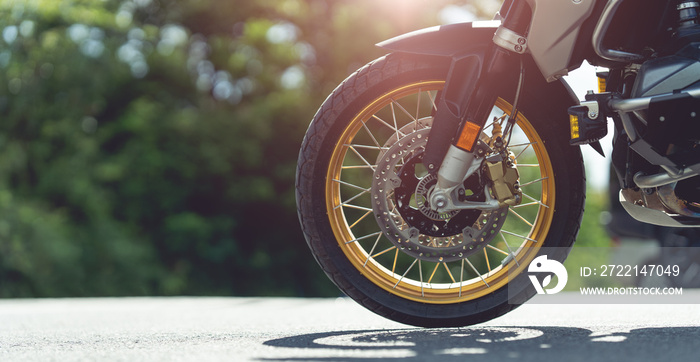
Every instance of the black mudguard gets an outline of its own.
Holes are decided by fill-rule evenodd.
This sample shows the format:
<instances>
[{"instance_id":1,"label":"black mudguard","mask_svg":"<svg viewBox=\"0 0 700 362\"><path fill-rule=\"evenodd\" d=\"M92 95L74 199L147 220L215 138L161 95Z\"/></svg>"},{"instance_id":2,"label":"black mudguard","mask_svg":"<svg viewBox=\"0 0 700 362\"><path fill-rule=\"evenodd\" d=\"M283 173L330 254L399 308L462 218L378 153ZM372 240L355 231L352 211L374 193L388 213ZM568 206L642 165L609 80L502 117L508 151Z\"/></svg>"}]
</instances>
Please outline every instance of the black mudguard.
<instances>
[{"instance_id":1,"label":"black mudguard","mask_svg":"<svg viewBox=\"0 0 700 362\"><path fill-rule=\"evenodd\" d=\"M377 46L392 52L400 52L424 55L429 55L449 57L457 57L468 52L485 48L492 43L493 34L500 24L500 21L488 21L484 22L462 23L431 27L407 33L379 43Z\"/></svg>"}]
</instances>

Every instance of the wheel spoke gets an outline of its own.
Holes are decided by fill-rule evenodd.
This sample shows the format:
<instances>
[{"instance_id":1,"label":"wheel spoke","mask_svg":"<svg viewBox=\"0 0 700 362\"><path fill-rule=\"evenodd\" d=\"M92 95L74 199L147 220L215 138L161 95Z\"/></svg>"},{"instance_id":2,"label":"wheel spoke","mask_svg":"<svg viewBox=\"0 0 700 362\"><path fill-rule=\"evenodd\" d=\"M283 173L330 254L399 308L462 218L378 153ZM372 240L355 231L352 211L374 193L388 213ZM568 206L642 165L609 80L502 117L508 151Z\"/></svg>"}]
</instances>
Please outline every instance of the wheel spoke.
<instances>
[{"instance_id":1,"label":"wheel spoke","mask_svg":"<svg viewBox=\"0 0 700 362\"><path fill-rule=\"evenodd\" d=\"M500 231L509 235L515 236L523 239L535 242L537 242L537 240L530 238L526 236L524 236L511 232L504 230L502 230Z\"/></svg>"},{"instance_id":2,"label":"wheel spoke","mask_svg":"<svg viewBox=\"0 0 700 362\"><path fill-rule=\"evenodd\" d=\"M434 276L440 264L441 263L437 263L435 266L435 267L428 281L428 285L429 284L431 283Z\"/></svg>"},{"instance_id":3,"label":"wheel spoke","mask_svg":"<svg viewBox=\"0 0 700 362\"><path fill-rule=\"evenodd\" d=\"M347 166L342 166L341 169L343 170L362 169L372 169L373 171L373 166L365 165L349 165Z\"/></svg>"},{"instance_id":4,"label":"wheel spoke","mask_svg":"<svg viewBox=\"0 0 700 362\"><path fill-rule=\"evenodd\" d=\"M396 283L393 288L395 289L416 263L418 260L419 259L414 259L414 260L401 277Z\"/></svg>"},{"instance_id":5,"label":"wheel spoke","mask_svg":"<svg viewBox=\"0 0 700 362\"><path fill-rule=\"evenodd\" d=\"M345 242L345 244L348 244L362 240L370 238L374 236L380 235L381 237L382 232L380 231L378 232L377 232L360 237L349 241Z\"/></svg>"},{"instance_id":6,"label":"wheel spoke","mask_svg":"<svg viewBox=\"0 0 700 362\"><path fill-rule=\"evenodd\" d=\"M501 237L509 252L510 257L514 260L515 260L516 264L517 265L519 266L520 265L511 248L501 230L499 233Z\"/></svg>"},{"instance_id":7,"label":"wheel spoke","mask_svg":"<svg viewBox=\"0 0 700 362\"><path fill-rule=\"evenodd\" d=\"M375 147L381 147L379 143L374 135L368 127L365 121L363 121L362 124L363 127L370 137L375 145L377 146Z\"/></svg>"},{"instance_id":8,"label":"wheel spoke","mask_svg":"<svg viewBox=\"0 0 700 362\"><path fill-rule=\"evenodd\" d=\"M422 91L419 87L418 91L418 95L416 105L416 113L414 118L415 124L414 128L416 129L414 130L418 130L419 126L418 120L420 117L420 105L421 101L420 100L422 92Z\"/></svg>"},{"instance_id":9,"label":"wheel spoke","mask_svg":"<svg viewBox=\"0 0 700 362\"><path fill-rule=\"evenodd\" d=\"M495 247L489 244L485 247L488 247L490 249L505 255L508 256L512 256L509 253Z\"/></svg>"},{"instance_id":10,"label":"wheel spoke","mask_svg":"<svg viewBox=\"0 0 700 362\"><path fill-rule=\"evenodd\" d=\"M395 249L397 248L396 246L392 246L374 255L372 255L372 258L376 258L376 257L381 255L385 253Z\"/></svg>"},{"instance_id":11,"label":"wheel spoke","mask_svg":"<svg viewBox=\"0 0 700 362\"><path fill-rule=\"evenodd\" d=\"M453 283L457 283L456 282L453 276L446 263L444 262L442 263L449 276Z\"/></svg>"},{"instance_id":12,"label":"wheel spoke","mask_svg":"<svg viewBox=\"0 0 700 362\"><path fill-rule=\"evenodd\" d=\"M532 228L533 227L534 227L532 223L531 223L522 216L516 212L511 208L508 208L508 211L513 214Z\"/></svg>"},{"instance_id":13,"label":"wheel spoke","mask_svg":"<svg viewBox=\"0 0 700 362\"><path fill-rule=\"evenodd\" d=\"M528 148L534 144L535 143L528 143L525 148L518 153L519 154L515 156L515 160L517 160ZM515 146L510 146L513 147L519 146L517 145Z\"/></svg>"},{"instance_id":14,"label":"wheel spoke","mask_svg":"<svg viewBox=\"0 0 700 362\"><path fill-rule=\"evenodd\" d=\"M529 185L543 181L548 179L550 177L542 177L542 178L531 181L525 183L520 185L520 187L528 186Z\"/></svg>"},{"instance_id":15,"label":"wheel spoke","mask_svg":"<svg viewBox=\"0 0 700 362\"><path fill-rule=\"evenodd\" d=\"M483 277L477 270L469 260L468 258L464 258L463 260L465 260L471 268L479 277L484 284L488 287L490 287L489 285Z\"/></svg>"},{"instance_id":16,"label":"wheel spoke","mask_svg":"<svg viewBox=\"0 0 700 362\"><path fill-rule=\"evenodd\" d=\"M354 144L344 144L344 146L348 147L352 147L356 149L367 149L376 150L385 151L389 149L389 147L372 146L368 145Z\"/></svg>"},{"instance_id":17,"label":"wheel spoke","mask_svg":"<svg viewBox=\"0 0 700 362\"><path fill-rule=\"evenodd\" d=\"M370 208L351 204L342 204L343 207L359 210L364 211L374 211Z\"/></svg>"},{"instance_id":18,"label":"wheel spoke","mask_svg":"<svg viewBox=\"0 0 700 362\"><path fill-rule=\"evenodd\" d=\"M361 160L364 163L368 166L374 171L375 171L376 165L374 165L370 163L366 160L364 156L363 156L352 146L351 146L347 148L353 151Z\"/></svg>"},{"instance_id":19,"label":"wheel spoke","mask_svg":"<svg viewBox=\"0 0 700 362\"><path fill-rule=\"evenodd\" d=\"M366 266L370 258L372 258L371 254L373 253L380 240L382 236L381 232L377 237L364 263L364 266Z\"/></svg>"},{"instance_id":20,"label":"wheel spoke","mask_svg":"<svg viewBox=\"0 0 700 362\"><path fill-rule=\"evenodd\" d=\"M533 197L529 195L524 192L523 191L523 196L531 200L536 202L537 203L541 206L546 207L544 208L549 208L549 206L545 204Z\"/></svg>"},{"instance_id":21,"label":"wheel spoke","mask_svg":"<svg viewBox=\"0 0 700 362\"><path fill-rule=\"evenodd\" d=\"M353 228L366 217L371 214L372 214L373 211L371 210L369 211L368 211L359 218L351 225L348 227L351 229Z\"/></svg>"},{"instance_id":22,"label":"wheel spoke","mask_svg":"<svg viewBox=\"0 0 700 362\"><path fill-rule=\"evenodd\" d=\"M379 121L379 122L387 127L393 131L397 135L397 139L400 138L398 135L404 136L404 134L396 127L392 126L388 123L382 119L375 115L373 115L372 118L373 118Z\"/></svg>"},{"instance_id":23,"label":"wheel spoke","mask_svg":"<svg viewBox=\"0 0 700 362\"><path fill-rule=\"evenodd\" d=\"M398 108L402 110L402 112L408 116L412 121L417 122L418 119L412 115L399 103L396 100L392 99L392 104L395 104Z\"/></svg>"},{"instance_id":24,"label":"wheel spoke","mask_svg":"<svg viewBox=\"0 0 700 362\"><path fill-rule=\"evenodd\" d=\"M422 262L420 259L418 263L419 265L419 272L421 291L421 296L424 297L424 292L422 268Z\"/></svg>"},{"instance_id":25,"label":"wheel spoke","mask_svg":"<svg viewBox=\"0 0 700 362\"><path fill-rule=\"evenodd\" d=\"M490 274L492 271L486 248L483 248L484 255L486 262L488 270L488 274Z\"/></svg>"},{"instance_id":26,"label":"wheel spoke","mask_svg":"<svg viewBox=\"0 0 700 362\"><path fill-rule=\"evenodd\" d=\"M368 191L369 189L356 185L352 184L348 182L337 179L333 179L333 181L343 185L357 189L363 191Z\"/></svg>"},{"instance_id":27,"label":"wheel spoke","mask_svg":"<svg viewBox=\"0 0 700 362\"><path fill-rule=\"evenodd\" d=\"M526 143L523 143L511 145L509 145L507 146L512 148L515 147L526 146L530 146L536 144L536 142L530 142Z\"/></svg>"},{"instance_id":28,"label":"wheel spoke","mask_svg":"<svg viewBox=\"0 0 700 362\"><path fill-rule=\"evenodd\" d=\"M542 204L539 202L532 202L528 203L522 204L511 206L511 208L520 208L528 206L538 205Z\"/></svg>"},{"instance_id":29,"label":"wheel spoke","mask_svg":"<svg viewBox=\"0 0 700 362\"><path fill-rule=\"evenodd\" d=\"M436 111L437 110L436 101L437 96L438 92L436 90L435 92L435 96L432 96L431 92L426 92L428 93L428 97L431 103L432 107L432 109Z\"/></svg>"},{"instance_id":30,"label":"wheel spoke","mask_svg":"<svg viewBox=\"0 0 700 362\"><path fill-rule=\"evenodd\" d=\"M394 261L393 260L392 271L392 275L396 274L395 273L396 265L399 253L399 249L397 248L395 252Z\"/></svg>"},{"instance_id":31,"label":"wheel spoke","mask_svg":"<svg viewBox=\"0 0 700 362\"><path fill-rule=\"evenodd\" d=\"M394 126L396 139L397 141L400 139L399 132L399 128L397 122L396 114L394 104L395 103L392 99L392 101L390 104L392 115Z\"/></svg>"},{"instance_id":32,"label":"wheel spoke","mask_svg":"<svg viewBox=\"0 0 700 362\"><path fill-rule=\"evenodd\" d=\"M463 259L461 260L460 273L460 282L459 293L459 297L463 296L462 295L462 286L464 279L463 280L464 272L464 265L465 259Z\"/></svg>"},{"instance_id":33,"label":"wheel spoke","mask_svg":"<svg viewBox=\"0 0 700 362\"><path fill-rule=\"evenodd\" d=\"M336 209L342 206L347 206L351 205L350 202L362 196L370 191L370 189L366 189L368 190L363 191L360 193L343 202L335 207L334 209ZM355 206L357 205L353 205L351 206Z\"/></svg>"}]
</instances>

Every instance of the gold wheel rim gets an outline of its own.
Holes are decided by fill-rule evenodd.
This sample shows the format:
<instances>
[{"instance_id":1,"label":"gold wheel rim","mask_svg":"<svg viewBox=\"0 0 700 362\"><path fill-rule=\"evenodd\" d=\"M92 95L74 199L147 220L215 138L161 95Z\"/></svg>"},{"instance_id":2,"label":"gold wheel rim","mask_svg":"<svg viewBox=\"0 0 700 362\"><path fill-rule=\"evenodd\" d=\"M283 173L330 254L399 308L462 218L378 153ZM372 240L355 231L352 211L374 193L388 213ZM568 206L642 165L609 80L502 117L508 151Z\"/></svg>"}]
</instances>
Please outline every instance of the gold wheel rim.
<instances>
[{"instance_id":1,"label":"gold wheel rim","mask_svg":"<svg viewBox=\"0 0 700 362\"><path fill-rule=\"evenodd\" d=\"M529 169L530 180L526 180L521 170L521 185L529 188L519 209L509 209L507 222L484 250L481 263L476 260L481 252L454 262L428 262L412 258L391 244L376 225L378 232L357 231L359 225L377 223L371 211L371 203L362 204L362 198L369 195L367 184L361 185L353 172L361 171L371 176L373 158L362 153L373 148L382 153L380 135L371 135L373 126L399 137L402 129L414 122L417 130L422 119L434 109L437 92L445 85L443 80L417 82L397 88L377 98L363 109L351 120L333 149L325 182L326 208L332 230L340 248L354 267L374 284L393 294L406 299L430 304L451 304L475 299L491 293L507 285L509 280L523 272L542 246L552 223L555 199L554 175L550 159L543 142L530 122L522 115L518 115L516 133L521 133L526 141L510 148L517 158L518 170ZM508 114L513 106L499 97L493 109ZM510 231L505 228L511 222L516 231ZM366 141L361 143L360 132ZM494 255L502 257L498 266L498 259Z\"/></svg>"}]
</instances>

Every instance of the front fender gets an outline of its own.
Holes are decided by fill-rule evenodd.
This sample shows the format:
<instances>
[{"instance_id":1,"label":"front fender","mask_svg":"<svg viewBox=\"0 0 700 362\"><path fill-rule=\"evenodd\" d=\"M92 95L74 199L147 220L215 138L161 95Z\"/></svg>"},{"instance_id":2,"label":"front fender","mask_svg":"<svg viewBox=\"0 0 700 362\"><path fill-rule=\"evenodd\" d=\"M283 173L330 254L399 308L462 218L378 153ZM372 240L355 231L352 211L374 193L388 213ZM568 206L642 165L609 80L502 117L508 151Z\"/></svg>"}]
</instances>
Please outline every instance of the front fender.
<instances>
[{"instance_id":1,"label":"front fender","mask_svg":"<svg viewBox=\"0 0 700 362\"><path fill-rule=\"evenodd\" d=\"M478 48L484 48L491 44L494 33L500 24L500 21L476 21L478 22L460 23L433 27L419 30L404 34L382 42L378 43L377 46L392 52L398 52L449 57L455 57Z\"/></svg>"},{"instance_id":2,"label":"front fender","mask_svg":"<svg viewBox=\"0 0 700 362\"><path fill-rule=\"evenodd\" d=\"M377 44L377 46L392 52L445 57L455 60L475 53L483 53L492 43L493 35L502 22L495 20L493 21L480 21L439 26L419 30L401 35ZM535 64L530 55L526 53L525 58L526 70L528 81L526 87L534 86L545 91L549 94L561 96L565 94L564 100L569 106L578 105L579 101L567 83L561 79L548 84ZM515 89L515 84L511 87Z\"/></svg>"}]
</instances>

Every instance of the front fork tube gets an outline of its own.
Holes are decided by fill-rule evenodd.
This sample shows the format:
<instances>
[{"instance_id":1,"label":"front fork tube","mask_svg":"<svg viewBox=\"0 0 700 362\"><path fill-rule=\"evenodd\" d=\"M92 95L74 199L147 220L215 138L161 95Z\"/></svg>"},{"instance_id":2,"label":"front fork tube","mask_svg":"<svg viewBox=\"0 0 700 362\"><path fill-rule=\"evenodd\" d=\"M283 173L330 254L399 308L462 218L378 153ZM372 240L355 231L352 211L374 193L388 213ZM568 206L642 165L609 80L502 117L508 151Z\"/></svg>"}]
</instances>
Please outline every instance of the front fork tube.
<instances>
[{"instance_id":1,"label":"front fork tube","mask_svg":"<svg viewBox=\"0 0 700 362\"><path fill-rule=\"evenodd\" d=\"M438 105L423 161L429 171L435 172L436 165L441 164L437 170L438 182L432 194L430 202L437 211L459 208L451 202L451 193L479 168L472 165L480 163L478 159L482 156L476 152L482 148L477 147L480 135L498 95L499 85L511 83L518 73L519 63L516 56L494 44L483 59L475 55L454 61L448 75L448 80ZM487 200L490 204L480 206L484 208L497 208L497 202L494 206L492 200Z\"/></svg>"}]
</instances>

